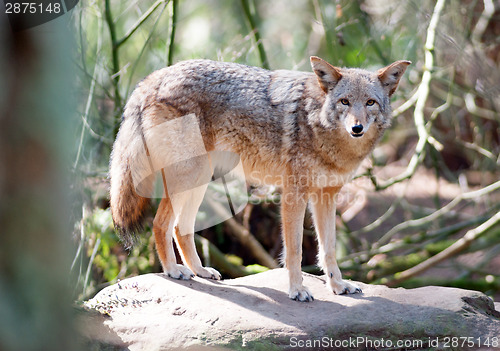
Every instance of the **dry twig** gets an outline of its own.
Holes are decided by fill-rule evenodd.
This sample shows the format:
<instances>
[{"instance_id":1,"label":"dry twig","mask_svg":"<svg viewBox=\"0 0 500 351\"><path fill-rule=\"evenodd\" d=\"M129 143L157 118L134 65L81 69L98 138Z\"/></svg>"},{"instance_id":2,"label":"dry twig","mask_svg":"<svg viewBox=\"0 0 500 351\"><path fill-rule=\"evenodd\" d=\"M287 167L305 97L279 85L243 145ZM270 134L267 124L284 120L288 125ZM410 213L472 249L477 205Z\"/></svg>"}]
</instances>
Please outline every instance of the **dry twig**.
<instances>
[{"instance_id":1,"label":"dry twig","mask_svg":"<svg viewBox=\"0 0 500 351\"><path fill-rule=\"evenodd\" d=\"M453 256L466 249L474 241L490 229L500 221L500 212L497 212L495 215L479 226L470 230L460 239L446 249L413 267L395 275L395 279L387 283L389 285L395 285L416 275L421 273L444 260Z\"/></svg>"}]
</instances>

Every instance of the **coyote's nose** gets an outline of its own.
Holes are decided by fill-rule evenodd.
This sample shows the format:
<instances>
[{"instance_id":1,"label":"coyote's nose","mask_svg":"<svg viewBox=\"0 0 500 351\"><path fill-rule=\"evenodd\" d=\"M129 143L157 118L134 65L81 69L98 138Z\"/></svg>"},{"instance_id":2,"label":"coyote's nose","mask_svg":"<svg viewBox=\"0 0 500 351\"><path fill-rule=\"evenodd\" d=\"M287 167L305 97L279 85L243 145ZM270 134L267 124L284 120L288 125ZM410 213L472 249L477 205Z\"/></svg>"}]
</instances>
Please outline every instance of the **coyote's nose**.
<instances>
[{"instance_id":1,"label":"coyote's nose","mask_svg":"<svg viewBox=\"0 0 500 351\"><path fill-rule=\"evenodd\" d=\"M363 125L359 124L358 125L354 125L352 128L353 135L358 135L362 133L363 129Z\"/></svg>"}]
</instances>

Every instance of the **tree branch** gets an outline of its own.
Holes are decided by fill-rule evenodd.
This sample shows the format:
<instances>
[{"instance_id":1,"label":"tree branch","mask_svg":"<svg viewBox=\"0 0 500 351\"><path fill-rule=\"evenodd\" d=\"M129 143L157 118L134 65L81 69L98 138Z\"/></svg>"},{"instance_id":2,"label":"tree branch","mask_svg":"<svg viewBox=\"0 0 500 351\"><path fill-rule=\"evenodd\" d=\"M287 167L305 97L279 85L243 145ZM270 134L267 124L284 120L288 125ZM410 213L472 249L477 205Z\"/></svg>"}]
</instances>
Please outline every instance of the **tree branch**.
<instances>
[{"instance_id":1,"label":"tree branch","mask_svg":"<svg viewBox=\"0 0 500 351\"><path fill-rule=\"evenodd\" d=\"M235 265L228 260L225 256L218 248L205 238L197 234L196 233L194 237L198 252L203 252L205 246L208 250L208 254L212 264L226 274L233 278L249 275L250 273L242 267ZM204 264L208 265L207 263Z\"/></svg>"},{"instance_id":2,"label":"tree branch","mask_svg":"<svg viewBox=\"0 0 500 351\"><path fill-rule=\"evenodd\" d=\"M157 0L138 20L127 32L121 39L116 41L114 45L118 48L129 39L138 28L145 22L161 3L165 2L165 0Z\"/></svg>"},{"instance_id":3,"label":"tree branch","mask_svg":"<svg viewBox=\"0 0 500 351\"><path fill-rule=\"evenodd\" d=\"M240 243L247 247L259 263L267 267L272 268L276 268L279 266L275 261L267 252L252 234L244 226L239 223L232 217L224 222L230 229L232 234L240 241ZM210 205L217 215L222 218L226 218L230 217L230 216L226 209L221 205L215 201L210 201Z\"/></svg>"},{"instance_id":4,"label":"tree branch","mask_svg":"<svg viewBox=\"0 0 500 351\"><path fill-rule=\"evenodd\" d=\"M266 69L270 69L270 65L264 48L262 42L259 31L255 22L255 20L251 13L249 2L251 0L240 0L246 17L248 21L254 36L259 54L260 59L262 67Z\"/></svg>"},{"instance_id":5,"label":"tree branch","mask_svg":"<svg viewBox=\"0 0 500 351\"><path fill-rule=\"evenodd\" d=\"M112 17L110 5L110 0L105 0L105 17L108 27L110 35L111 44L112 68L112 80L114 91L114 103L115 117L119 117L121 109L122 101L121 96L119 90L119 79L120 77L118 73L120 69L119 62L118 50L115 24ZM116 135L118 131L119 126L118 119L115 124L114 131L114 135Z\"/></svg>"},{"instance_id":6,"label":"tree branch","mask_svg":"<svg viewBox=\"0 0 500 351\"><path fill-rule=\"evenodd\" d=\"M433 221L438 218L442 215L449 212L463 200L470 199L482 196L488 193L496 190L500 188L500 181L496 182L478 190L460 194L451 201L446 205L438 210L427 216L420 218L407 221L399 224L394 227L390 230L372 246L375 248L378 248L382 245L386 243L396 234L402 230L406 229L420 226L428 223Z\"/></svg>"},{"instance_id":7,"label":"tree branch","mask_svg":"<svg viewBox=\"0 0 500 351\"><path fill-rule=\"evenodd\" d=\"M173 56L174 50L175 36L177 23L178 1L179 0L172 0L172 10L171 23L170 42L169 40L168 54L167 65L170 66L173 64Z\"/></svg>"},{"instance_id":8,"label":"tree branch","mask_svg":"<svg viewBox=\"0 0 500 351\"><path fill-rule=\"evenodd\" d=\"M423 73L421 82L416 93L417 98L415 103L414 120L419 138L415 151L411 159L405 172L395 177L390 179L382 184L374 183L376 190L383 190L395 184L403 181L412 177L419 165L425 157L425 147L428 142L430 136L429 132L431 125L425 123L424 110L429 94L430 88L430 84L432 77L432 70L434 66L434 54L435 34L440 15L446 0L437 0L427 31L427 36L424 48L425 55Z\"/></svg>"},{"instance_id":9,"label":"tree branch","mask_svg":"<svg viewBox=\"0 0 500 351\"><path fill-rule=\"evenodd\" d=\"M387 285L395 285L416 275L421 273L446 259L455 255L469 247L471 243L490 229L495 225L500 222L500 212L497 212L494 216L479 226L468 231L463 237L447 248L434 256L415 266L402 272L396 274L394 280L390 281Z\"/></svg>"}]
</instances>

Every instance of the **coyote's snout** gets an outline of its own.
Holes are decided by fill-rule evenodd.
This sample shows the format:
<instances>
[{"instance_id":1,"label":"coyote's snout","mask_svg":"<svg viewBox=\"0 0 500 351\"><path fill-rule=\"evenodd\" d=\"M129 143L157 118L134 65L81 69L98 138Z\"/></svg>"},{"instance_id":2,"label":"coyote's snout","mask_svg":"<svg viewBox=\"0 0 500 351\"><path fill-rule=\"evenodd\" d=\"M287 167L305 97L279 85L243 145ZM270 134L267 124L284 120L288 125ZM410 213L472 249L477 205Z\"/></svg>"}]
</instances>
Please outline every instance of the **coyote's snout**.
<instances>
[{"instance_id":1,"label":"coyote's snout","mask_svg":"<svg viewBox=\"0 0 500 351\"><path fill-rule=\"evenodd\" d=\"M202 201L207 179L214 175L214 167L209 153L220 151L238 155L247 179L255 183L274 184L282 188L281 216L283 224L284 262L289 274L289 297L301 301L313 301L312 293L302 285L301 267L303 219L309 202L318 240L318 261L326 276L327 284L335 294L355 293L361 291L355 284L343 280L335 256L335 220L336 196L344 184L350 179L361 162L371 151L391 122L390 99L410 61L398 61L375 72L358 69L337 68L317 57L310 57L313 73L282 70L272 71L237 64L200 60L185 61L153 73L138 84L126 105L121 126L113 148L110 171L111 187L110 191L112 216L119 234L127 244L138 226L148 201L145 197L152 188L153 174L148 173L148 159L164 165L158 172L164 186L163 195L153 225L156 247L165 273L174 278L189 279L195 274L202 277L220 279L220 275L216 270L203 266L196 252L193 233L196 214ZM184 265L177 264L172 238L179 247ZM172 188L184 189L175 199L170 196ZM141 174L140 189L135 187L133 179Z\"/></svg>"},{"instance_id":2,"label":"coyote's snout","mask_svg":"<svg viewBox=\"0 0 500 351\"><path fill-rule=\"evenodd\" d=\"M372 122L367 120L367 114L365 110L366 106L368 106L368 101L365 106L358 104L360 106L353 106L348 109L347 117L345 121L345 127L347 132L351 134L352 137L362 137L369 128Z\"/></svg>"}]
</instances>

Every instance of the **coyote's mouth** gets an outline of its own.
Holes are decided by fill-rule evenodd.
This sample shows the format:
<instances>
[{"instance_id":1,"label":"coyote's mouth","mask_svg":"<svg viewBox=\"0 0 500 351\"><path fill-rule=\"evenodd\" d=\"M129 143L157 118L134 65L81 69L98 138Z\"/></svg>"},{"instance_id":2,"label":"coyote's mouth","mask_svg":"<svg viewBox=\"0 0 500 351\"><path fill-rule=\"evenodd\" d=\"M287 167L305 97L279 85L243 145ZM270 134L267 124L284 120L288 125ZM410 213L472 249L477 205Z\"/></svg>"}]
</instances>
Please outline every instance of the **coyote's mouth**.
<instances>
[{"instance_id":1,"label":"coyote's mouth","mask_svg":"<svg viewBox=\"0 0 500 351\"><path fill-rule=\"evenodd\" d=\"M364 132L356 133L352 132L349 134L353 137L358 138L363 136L364 134Z\"/></svg>"}]
</instances>

